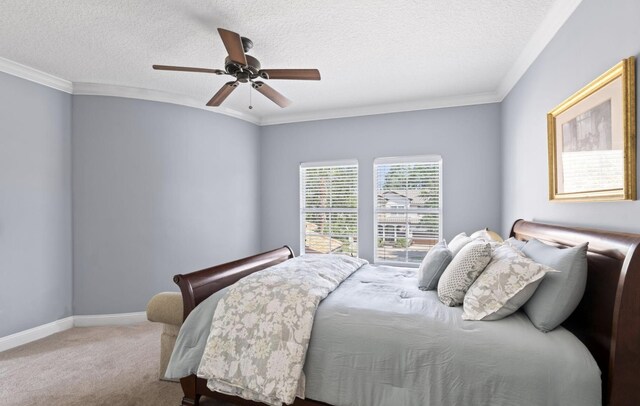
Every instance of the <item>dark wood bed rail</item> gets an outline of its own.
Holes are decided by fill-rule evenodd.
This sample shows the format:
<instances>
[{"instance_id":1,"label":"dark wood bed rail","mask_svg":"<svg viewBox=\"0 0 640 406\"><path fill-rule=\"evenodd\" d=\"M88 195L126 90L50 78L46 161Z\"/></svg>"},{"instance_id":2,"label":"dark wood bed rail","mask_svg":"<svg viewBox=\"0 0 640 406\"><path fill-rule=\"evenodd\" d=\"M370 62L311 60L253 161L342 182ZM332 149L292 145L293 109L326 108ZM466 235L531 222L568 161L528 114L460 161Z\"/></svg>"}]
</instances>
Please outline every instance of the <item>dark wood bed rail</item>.
<instances>
[{"instance_id":1,"label":"dark wood bed rail","mask_svg":"<svg viewBox=\"0 0 640 406\"><path fill-rule=\"evenodd\" d=\"M576 228L563 227L519 220L514 223L510 235L524 241L535 238L550 244L563 247L589 242L588 255L588 271L587 284L584 296L578 307L563 325L581 340L591 352L602 371L603 387L603 404L613 406L640 405L640 389L637 382L640 368L640 235Z\"/></svg>"},{"instance_id":2,"label":"dark wood bed rail","mask_svg":"<svg viewBox=\"0 0 640 406\"><path fill-rule=\"evenodd\" d=\"M277 264L295 256L293 251L288 245L284 247L205 269L187 274L181 274L173 276L173 281L179 286L182 293L183 301L183 320L187 318L191 311L200 303L214 293L248 275Z\"/></svg>"}]
</instances>

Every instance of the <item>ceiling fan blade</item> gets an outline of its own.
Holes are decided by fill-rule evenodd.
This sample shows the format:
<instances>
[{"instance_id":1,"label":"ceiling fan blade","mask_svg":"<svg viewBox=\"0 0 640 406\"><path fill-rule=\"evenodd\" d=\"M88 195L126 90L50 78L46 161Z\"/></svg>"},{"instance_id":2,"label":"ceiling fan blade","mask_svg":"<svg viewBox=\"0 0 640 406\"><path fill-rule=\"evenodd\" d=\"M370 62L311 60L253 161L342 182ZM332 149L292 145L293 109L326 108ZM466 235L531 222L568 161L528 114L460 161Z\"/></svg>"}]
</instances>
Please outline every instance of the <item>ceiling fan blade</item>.
<instances>
[{"instance_id":1,"label":"ceiling fan blade","mask_svg":"<svg viewBox=\"0 0 640 406\"><path fill-rule=\"evenodd\" d=\"M207 106L217 107L232 93L239 84L239 81L233 81L231 82L227 82L212 98L207 104Z\"/></svg>"},{"instance_id":2,"label":"ceiling fan blade","mask_svg":"<svg viewBox=\"0 0 640 406\"><path fill-rule=\"evenodd\" d=\"M321 80L320 73L317 69L264 69L259 71L260 76L265 79L279 79L302 80Z\"/></svg>"},{"instance_id":3,"label":"ceiling fan blade","mask_svg":"<svg viewBox=\"0 0 640 406\"><path fill-rule=\"evenodd\" d=\"M226 74L225 70L201 68L189 67L173 66L161 65L152 65L153 69L157 70L176 71L194 72L207 73L211 73L219 75Z\"/></svg>"},{"instance_id":4,"label":"ceiling fan blade","mask_svg":"<svg viewBox=\"0 0 640 406\"><path fill-rule=\"evenodd\" d=\"M281 107L284 108L291 104L292 102L284 96L263 82L259 81L255 82L252 82L252 87L259 92Z\"/></svg>"},{"instance_id":5,"label":"ceiling fan blade","mask_svg":"<svg viewBox=\"0 0 640 406\"><path fill-rule=\"evenodd\" d=\"M242 41L240 35L234 32L230 31L220 28L218 28L219 34L227 51L230 60L233 62L242 66L247 66L247 62Z\"/></svg>"}]
</instances>

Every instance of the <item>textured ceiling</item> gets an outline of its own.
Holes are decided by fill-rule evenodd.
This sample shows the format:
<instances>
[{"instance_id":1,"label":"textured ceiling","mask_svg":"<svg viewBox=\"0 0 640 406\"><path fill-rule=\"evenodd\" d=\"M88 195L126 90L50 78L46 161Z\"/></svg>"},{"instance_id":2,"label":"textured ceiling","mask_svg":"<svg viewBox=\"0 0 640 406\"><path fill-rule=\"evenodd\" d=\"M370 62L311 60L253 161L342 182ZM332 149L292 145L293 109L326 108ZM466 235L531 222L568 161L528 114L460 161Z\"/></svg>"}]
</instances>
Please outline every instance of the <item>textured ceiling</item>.
<instances>
[{"instance_id":1,"label":"textured ceiling","mask_svg":"<svg viewBox=\"0 0 640 406\"><path fill-rule=\"evenodd\" d=\"M281 109L253 91L253 110L249 111L249 85L242 85L228 98L224 106L260 121L275 120L286 115L310 115L321 111L381 106L495 92L552 6L553 0L437 0L403 1L374 0L358 1L309 1L279 0L273 1L95 0L0 0L0 56L73 82L109 84L156 90L187 96L204 104L229 77L194 73L153 71L150 65L159 64L222 68L226 53L215 28L222 27L252 39L254 46L250 53L261 61L263 68L319 68L322 81L269 81L270 85L295 102L289 108Z\"/></svg>"}]
</instances>

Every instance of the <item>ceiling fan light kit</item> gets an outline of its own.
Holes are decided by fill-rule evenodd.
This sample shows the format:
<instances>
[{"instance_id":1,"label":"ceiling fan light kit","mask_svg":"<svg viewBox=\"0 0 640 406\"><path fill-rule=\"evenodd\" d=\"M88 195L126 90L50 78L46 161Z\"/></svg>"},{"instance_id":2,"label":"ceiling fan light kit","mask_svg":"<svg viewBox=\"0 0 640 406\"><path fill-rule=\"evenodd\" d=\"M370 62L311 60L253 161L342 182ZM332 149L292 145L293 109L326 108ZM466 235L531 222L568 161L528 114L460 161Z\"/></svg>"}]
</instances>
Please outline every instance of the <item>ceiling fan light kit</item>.
<instances>
[{"instance_id":1,"label":"ceiling fan light kit","mask_svg":"<svg viewBox=\"0 0 640 406\"><path fill-rule=\"evenodd\" d=\"M254 79L275 80L321 80L320 73L317 69L261 69L261 64L257 58L246 54L253 46L253 42L249 39L229 30L217 28L228 55L225 59L225 70L215 69L160 65L153 65L153 69L158 70L207 73L219 75L228 75L234 77L235 81L225 83L206 105L213 107L220 106L229 95L237 88L240 83L250 83L253 88L282 108L286 107L293 102L262 81Z\"/></svg>"}]
</instances>

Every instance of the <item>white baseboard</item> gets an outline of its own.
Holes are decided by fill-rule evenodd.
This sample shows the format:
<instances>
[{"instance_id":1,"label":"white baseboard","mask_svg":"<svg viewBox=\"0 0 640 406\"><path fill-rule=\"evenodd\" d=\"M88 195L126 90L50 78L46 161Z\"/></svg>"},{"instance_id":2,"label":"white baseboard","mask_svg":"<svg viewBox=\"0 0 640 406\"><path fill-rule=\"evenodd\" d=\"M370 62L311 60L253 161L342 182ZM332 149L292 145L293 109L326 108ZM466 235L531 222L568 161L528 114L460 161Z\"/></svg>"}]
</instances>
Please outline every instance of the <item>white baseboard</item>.
<instances>
[{"instance_id":1,"label":"white baseboard","mask_svg":"<svg viewBox=\"0 0 640 406\"><path fill-rule=\"evenodd\" d=\"M8 350L46 337L50 335L70 329L75 327L126 325L139 323L147 320L146 316L146 312L137 312L133 313L129 313L98 315L83 315L71 316L49 323L16 333L4 337L0 337L0 352Z\"/></svg>"},{"instance_id":2,"label":"white baseboard","mask_svg":"<svg viewBox=\"0 0 640 406\"><path fill-rule=\"evenodd\" d=\"M136 324L147 320L146 312L137 312L133 313L110 314L102 315L78 315L74 316L74 326L77 327L100 326L123 325Z\"/></svg>"},{"instance_id":3,"label":"white baseboard","mask_svg":"<svg viewBox=\"0 0 640 406\"><path fill-rule=\"evenodd\" d=\"M16 333L0 338L0 352L28 343L71 328L74 326L74 317L70 316L59 320Z\"/></svg>"}]
</instances>

